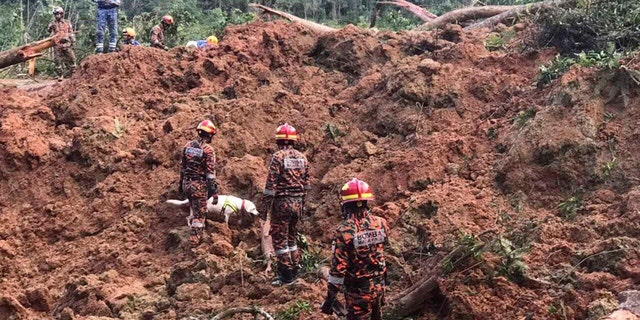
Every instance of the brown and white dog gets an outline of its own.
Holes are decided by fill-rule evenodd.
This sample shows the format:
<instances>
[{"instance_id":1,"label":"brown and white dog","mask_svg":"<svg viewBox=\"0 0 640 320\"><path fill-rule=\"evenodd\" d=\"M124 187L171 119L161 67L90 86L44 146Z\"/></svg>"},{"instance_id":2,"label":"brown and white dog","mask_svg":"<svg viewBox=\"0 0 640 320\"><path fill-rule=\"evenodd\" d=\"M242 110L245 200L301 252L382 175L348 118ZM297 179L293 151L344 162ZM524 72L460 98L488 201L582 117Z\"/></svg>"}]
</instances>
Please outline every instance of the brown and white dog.
<instances>
[{"instance_id":1,"label":"brown and white dog","mask_svg":"<svg viewBox=\"0 0 640 320\"><path fill-rule=\"evenodd\" d=\"M217 203L213 205L213 196L207 200L207 213L212 214L223 214L225 217L225 222L228 226L229 217L234 214L236 215L244 213L247 213L255 217L259 215L259 213L254 203L251 201L228 195L219 195ZM179 206L184 206L189 204L189 200L177 200L171 199L166 201L167 203ZM193 217L193 213L190 209L190 214L187 218L188 225L191 225L191 221Z\"/></svg>"}]
</instances>

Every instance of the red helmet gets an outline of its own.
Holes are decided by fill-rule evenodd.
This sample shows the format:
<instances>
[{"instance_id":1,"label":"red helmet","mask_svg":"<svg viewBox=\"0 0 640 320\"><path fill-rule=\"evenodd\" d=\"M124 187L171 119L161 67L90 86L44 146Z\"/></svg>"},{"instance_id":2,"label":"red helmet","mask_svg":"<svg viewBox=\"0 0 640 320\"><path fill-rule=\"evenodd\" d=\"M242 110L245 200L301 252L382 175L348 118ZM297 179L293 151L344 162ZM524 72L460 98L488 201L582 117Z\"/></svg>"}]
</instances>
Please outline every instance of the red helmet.
<instances>
[{"instance_id":1,"label":"red helmet","mask_svg":"<svg viewBox=\"0 0 640 320\"><path fill-rule=\"evenodd\" d=\"M204 120L200 122L197 127L197 130L201 130L212 135L215 135L217 130L215 126L212 121L208 120Z\"/></svg>"},{"instance_id":2,"label":"red helmet","mask_svg":"<svg viewBox=\"0 0 640 320\"><path fill-rule=\"evenodd\" d=\"M354 177L353 179L344 184L340 191L340 203L341 205L346 203L360 201L364 201L373 200L373 194L371 189L369 185L365 182Z\"/></svg>"},{"instance_id":3,"label":"red helmet","mask_svg":"<svg viewBox=\"0 0 640 320\"><path fill-rule=\"evenodd\" d=\"M286 123L277 127L275 136L276 142L281 141L296 141L297 139L297 134L296 129L292 126Z\"/></svg>"},{"instance_id":4,"label":"red helmet","mask_svg":"<svg viewBox=\"0 0 640 320\"><path fill-rule=\"evenodd\" d=\"M170 15L166 15L164 16L163 16L161 21L166 24L170 26L174 24L174 20L172 16Z\"/></svg>"}]
</instances>

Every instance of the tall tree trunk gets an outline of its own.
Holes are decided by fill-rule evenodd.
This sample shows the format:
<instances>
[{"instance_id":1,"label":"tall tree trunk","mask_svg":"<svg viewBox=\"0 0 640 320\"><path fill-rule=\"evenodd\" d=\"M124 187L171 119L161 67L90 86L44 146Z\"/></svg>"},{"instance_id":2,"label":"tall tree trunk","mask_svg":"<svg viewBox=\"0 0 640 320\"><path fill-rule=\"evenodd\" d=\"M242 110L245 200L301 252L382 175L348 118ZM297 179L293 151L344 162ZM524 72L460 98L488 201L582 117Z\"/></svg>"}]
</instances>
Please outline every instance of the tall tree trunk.
<instances>
[{"instance_id":1,"label":"tall tree trunk","mask_svg":"<svg viewBox=\"0 0 640 320\"><path fill-rule=\"evenodd\" d=\"M380 4L376 4L372 11L370 19L370 23L369 28L374 28L376 24L377 20L377 18L379 15L381 11L382 7Z\"/></svg>"}]
</instances>

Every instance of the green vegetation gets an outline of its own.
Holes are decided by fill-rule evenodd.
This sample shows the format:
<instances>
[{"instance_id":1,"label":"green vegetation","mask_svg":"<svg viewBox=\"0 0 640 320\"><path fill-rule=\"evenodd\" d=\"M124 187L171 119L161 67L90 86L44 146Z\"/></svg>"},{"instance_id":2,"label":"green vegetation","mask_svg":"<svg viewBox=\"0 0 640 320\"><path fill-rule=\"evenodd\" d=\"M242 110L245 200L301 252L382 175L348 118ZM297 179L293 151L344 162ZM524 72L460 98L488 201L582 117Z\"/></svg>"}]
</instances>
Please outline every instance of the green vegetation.
<instances>
[{"instance_id":1,"label":"green vegetation","mask_svg":"<svg viewBox=\"0 0 640 320\"><path fill-rule=\"evenodd\" d=\"M580 0L576 8L558 9L551 13L541 16L539 20L542 26L542 32L538 42L541 46L555 46L562 55L569 55L581 52L596 51L605 51L612 45L616 51L621 52L635 49L640 43L640 2L625 0L595 1Z\"/></svg>"},{"instance_id":2,"label":"green vegetation","mask_svg":"<svg viewBox=\"0 0 640 320\"><path fill-rule=\"evenodd\" d=\"M303 313L310 314L312 310L311 304L306 301L297 301L292 304L286 309L281 311L276 314L275 318L281 320L298 320Z\"/></svg>"},{"instance_id":3,"label":"green vegetation","mask_svg":"<svg viewBox=\"0 0 640 320\"><path fill-rule=\"evenodd\" d=\"M614 171L617 166L616 158L614 157L604 165L601 170L601 178L605 181L609 180L613 171Z\"/></svg>"},{"instance_id":4,"label":"green vegetation","mask_svg":"<svg viewBox=\"0 0 640 320\"><path fill-rule=\"evenodd\" d=\"M574 64L575 60L571 58L558 55L555 59L548 64L540 66L538 75L537 80L538 85L546 85L550 83L555 79L559 77L569 70L570 66Z\"/></svg>"},{"instance_id":5,"label":"green vegetation","mask_svg":"<svg viewBox=\"0 0 640 320\"><path fill-rule=\"evenodd\" d=\"M490 51L494 51L504 49L505 45L516 35L516 31L512 29L509 29L501 33L492 33L484 40L484 44L486 48Z\"/></svg>"},{"instance_id":6,"label":"green vegetation","mask_svg":"<svg viewBox=\"0 0 640 320\"><path fill-rule=\"evenodd\" d=\"M325 131L327 138L334 142L338 142L338 138L345 135L335 124L331 123L327 123L325 129Z\"/></svg>"},{"instance_id":7,"label":"green vegetation","mask_svg":"<svg viewBox=\"0 0 640 320\"><path fill-rule=\"evenodd\" d=\"M559 204L558 207L561 217L569 219L573 218L576 214L582 207L581 201L581 197L575 194Z\"/></svg>"},{"instance_id":8,"label":"green vegetation","mask_svg":"<svg viewBox=\"0 0 640 320\"><path fill-rule=\"evenodd\" d=\"M524 274L527 269L525 262L523 261L523 257L527 248L516 248L510 240L504 237L500 237L495 243L493 250L500 258L500 261L498 269L499 274L514 282L519 283L524 279Z\"/></svg>"},{"instance_id":9,"label":"green vegetation","mask_svg":"<svg viewBox=\"0 0 640 320\"><path fill-rule=\"evenodd\" d=\"M469 258L482 260L482 254L485 244L473 234L468 234L463 232L458 236L457 243L458 247L457 252L453 252L449 257L442 260L440 266L444 272L448 273L453 271L457 266Z\"/></svg>"},{"instance_id":10,"label":"green vegetation","mask_svg":"<svg viewBox=\"0 0 640 320\"><path fill-rule=\"evenodd\" d=\"M516 116L515 121L516 124L518 128L521 128L525 126L530 120L534 118L536 114L536 110L533 108L529 108L529 109L522 111L519 112L518 116Z\"/></svg>"}]
</instances>

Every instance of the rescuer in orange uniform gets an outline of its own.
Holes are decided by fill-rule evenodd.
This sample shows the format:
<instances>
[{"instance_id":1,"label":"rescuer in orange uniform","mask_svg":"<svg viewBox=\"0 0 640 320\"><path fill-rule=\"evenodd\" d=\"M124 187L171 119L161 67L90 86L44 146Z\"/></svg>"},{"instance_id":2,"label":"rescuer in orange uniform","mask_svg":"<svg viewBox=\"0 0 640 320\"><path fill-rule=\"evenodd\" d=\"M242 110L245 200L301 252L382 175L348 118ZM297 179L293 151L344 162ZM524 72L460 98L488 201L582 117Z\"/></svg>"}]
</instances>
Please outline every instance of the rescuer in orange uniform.
<instances>
[{"instance_id":1,"label":"rescuer in orange uniform","mask_svg":"<svg viewBox=\"0 0 640 320\"><path fill-rule=\"evenodd\" d=\"M384 218L370 215L368 205L368 201L373 199L372 190L366 182L354 178L345 184L340 191L340 198L341 208L344 220L337 229L333 246L333 256L329 279L327 296L321 308L322 313L332 314L338 293L344 290L348 320L382 320L381 307L383 303L386 273L386 266L384 256L384 245L388 243L389 228L387 222Z\"/></svg>"}]
</instances>

